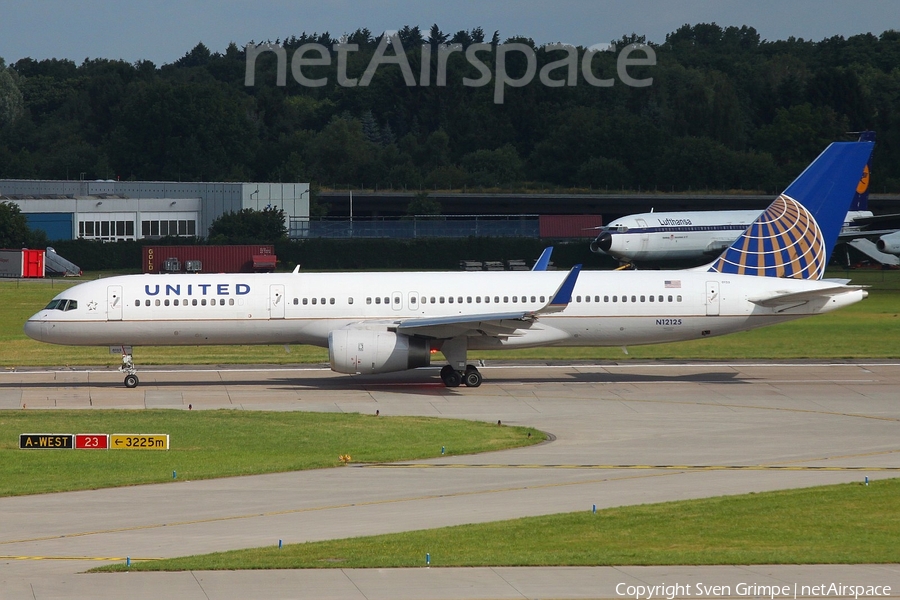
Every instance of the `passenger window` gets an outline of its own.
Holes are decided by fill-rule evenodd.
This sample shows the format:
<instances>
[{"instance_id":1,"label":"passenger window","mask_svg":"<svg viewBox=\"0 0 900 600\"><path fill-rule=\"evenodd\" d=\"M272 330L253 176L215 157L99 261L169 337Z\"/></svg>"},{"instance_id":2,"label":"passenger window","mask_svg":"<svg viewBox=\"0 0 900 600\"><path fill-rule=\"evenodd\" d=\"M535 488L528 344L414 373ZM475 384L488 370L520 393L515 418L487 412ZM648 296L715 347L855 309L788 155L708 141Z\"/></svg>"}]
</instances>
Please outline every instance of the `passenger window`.
<instances>
[{"instance_id":1,"label":"passenger window","mask_svg":"<svg viewBox=\"0 0 900 600\"><path fill-rule=\"evenodd\" d=\"M381 299L380 297L376 297L375 300L375 304L381 304Z\"/></svg>"},{"instance_id":2,"label":"passenger window","mask_svg":"<svg viewBox=\"0 0 900 600\"><path fill-rule=\"evenodd\" d=\"M155 302L155 306L160 306L160 304L161 304L159 299L156 299Z\"/></svg>"},{"instance_id":3,"label":"passenger window","mask_svg":"<svg viewBox=\"0 0 900 600\"><path fill-rule=\"evenodd\" d=\"M518 297L514 296L512 298L512 302L515 303L519 302L518 301Z\"/></svg>"},{"instance_id":4,"label":"passenger window","mask_svg":"<svg viewBox=\"0 0 900 600\"><path fill-rule=\"evenodd\" d=\"M481 303L481 298L482 297L478 296L475 298L475 302L477 303Z\"/></svg>"},{"instance_id":5,"label":"passenger window","mask_svg":"<svg viewBox=\"0 0 900 600\"><path fill-rule=\"evenodd\" d=\"M609 296L604 296L604 300L602 300L606 303L610 302L609 301Z\"/></svg>"},{"instance_id":6,"label":"passenger window","mask_svg":"<svg viewBox=\"0 0 900 600\"><path fill-rule=\"evenodd\" d=\"M598 303L600 302L600 298L599 296L595 296L593 301Z\"/></svg>"},{"instance_id":7,"label":"passenger window","mask_svg":"<svg viewBox=\"0 0 900 600\"><path fill-rule=\"evenodd\" d=\"M454 303L454 298L452 297L448 297L448 303Z\"/></svg>"},{"instance_id":8,"label":"passenger window","mask_svg":"<svg viewBox=\"0 0 900 600\"><path fill-rule=\"evenodd\" d=\"M531 296L531 301L532 303L536 302L536 298L535 296Z\"/></svg>"},{"instance_id":9,"label":"passenger window","mask_svg":"<svg viewBox=\"0 0 900 600\"><path fill-rule=\"evenodd\" d=\"M540 302L545 302L545 298L544 296L540 296Z\"/></svg>"},{"instance_id":10,"label":"passenger window","mask_svg":"<svg viewBox=\"0 0 900 600\"><path fill-rule=\"evenodd\" d=\"M233 306L234 304L234 300L233 298L229 298L229 306Z\"/></svg>"},{"instance_id":11,"label":"passenger window","mask_svg":"<svg viewBox=\"0 0 900 600\"><path fill-rule=\"evenodd\" d=\"M219 304L220 306L224 306L225 304L225 299L223 298L219 300Z\"/></svg>"},{"instance_id":12,"label":"passenger window","mask_svg":"<svg viewBox=\"0 0 900 600\"><path fill-rule=\"evenodd\" d=\"M664 297L661 295L658 296L658 301L661 302L665 301L664 300Z\"/></svg>"},{"instance_id":13,"label":"passenger window","mask_svg":"<svg viewBox=\"0 0 900 600\"><path fill-rule=\"evenodd\" d=\"M431 303L434 304L436 299L435 297L431 297L430 300Z\"/></svg>"},{"instance_id":14,"label":"passenger window","mask_svg":"<svg viewBox=\"0 0 900 600\"><path fill-rule=\"evenodd\" d=\"M682 302L682 297L683 296L679 295L677 297L677 302Z\"/></svg>"},{"instance_id":15,"label":"passenger window","mask_svg":"<svg viewBox=\"0 0 900 600\"><path fill-rule=\"evenodd\" d=\"M457 297L457 302L461 304L462 302L463 304L463 297Z\"/></svg>"},{"instance_id":16,"label":"passenger window","mask_svg":"<svg viewBox=\"0 0 900 600\"><path fill-rule=\"evenodd\" d=\"M498 296L495 296L494 298L494 302L497 303L501 302L500 301Z\"/></svg>"},{"instance_id":17,"label":"passenger window","mask_svg":"<svg viewBox=\"0 0 900 600\"><path fill-rule=\"evenodd\" d=\"M372 299L371 297L367 297L366 299L366 303L370 305L372 304Z\"/></svg>"},{"instance_id":18,"label":"passenger window","mask_svg":"<svg viewBox=\"0 0 900 600\"><path fill-rule=\"evenodd\" d=\"M668 298L668 302L673 302L673 296L669 295Z\"/></svg>"},{"instance_id":19,"label":"passenger window","mask_svg":"<svg viewBox=\"0 0 900 600\"><path fill-rule=\"evenodd\" d=\"M326 299L325 298L322 298L321 297L320 302L323 306L326 302Z\"/></svg>"},{"instance_id":20,"label":"passenger window","mask_svg":"<svg viewBox=\"0 0 900 600\"><path fill-rule=\"evenodd\" d=\"M141 306L141 302L142 301L138 300L135 302L135 306L139 307Z\"/></svg>"},{"instance_id":21,"label":"passenger window","mask_svg":"<svg viewBox=\"0 0 900 600\"><path fill-rule=\"evenodd\" d=\"M509 301L509 297L508 296L504 296L503 298L503 302L506 303L510 302Z\"/></svg>"},{"instance_id":22,"label":"passenger window","mask_svg":"<svg viewBox=\"0 0 900 600\"><path fill-rule=\"evenodd\" d=\"M579 303L583 300L580 299L583 297L579 296L576 296L576 302Z\"/></svg>"},{"instance_id":23,"label":"passenger window","mask_svg":"<svg viewBox=\"0 0 900 600\"><path fill-rule=\"evenodd\" d=\"M302 305L304 305L304 306L308 304L308 300L307 298L303 298L302 301Z\"/></svg>"},{"instance_id":24,"label":"passenger window","mask_svg":"<svg viewBox=\"0 0 900 600\"><path fill-rule=\"evenodd\" d=\"M612 298L612 302L615 303L617 303L617 296L614 295Z\"/></svg>"},{"instance_id":25,"label":"passenger window","mask_svg":"<svg viewBox=\"0 0 900 600\"><path fill-rule=\"evenodd\" d=\"M649 297L649 301L652 302L654 302L655 298L653 295L650 295Z\"/></svg>"},{"instance_id":26,"label":"passenger window","mask_svg":"<svg viewBox=\"0 0 900 600\"><path fill-rule=\"evenodd\" d=\"M645 302L645 296L643 295L640 296L640 301L643 302Z\"/></svg>"},{"instance_id":27,"label":"passenger window","mask_svg":"<svg viewBox=\"0 0 900 600\"><path fill-rule=\"evenodd\" d=\"M294 298L293 300L293 304L296 305L300 304L299 303L299 299L298 298Z\"/></svg>"},{"instance_id":28,"label":"passenger window","mask_svg":"<svg viewBox=\"0 0 900 600\"><path fill-rule=\"evenodd\" d=\"M192 305L195 306L199 305L198 304L197 298L192 300Z\"/></svg>"},{"instance_id":29,"label":"passenger window","mask_svg":"<svg viewBox=\"0 0 900 600\"><path fill-rule=\"evenodd\" d=\"M633 303L637 301L636 298L636 296L632 295L631 298L631 302Z\"/></svg>"},{"instance_id":30,"label":"passenger window","mask_svg":"<svg viewBox=\"0 0 900 600\"><path fill-rule=\"evenodd\" d=\"M348 304L352 305L354 303L354 299L351 297L349 297L348 300Z\"/></svg>"},{"instance_id":31,"label":"passenger window","mask_svg":"<svg viewBox=\"0 0 900 600\"><path fill-rule=\"evenodd\" d=\"M394 297L394 303L395 305L399 305L401 301L400 297Z\"/></svg>"},{"instance_id":32,"label":"passenger window","mask_svg":"<svg viewBox=\"0 0 900 600\"><path fill-rule=\"evenodd\" d=\"M170 304L169 298L164 300L164 305L167 306L171 305Z\"/></svg>"},{"instance_id":33,"label":"passenger window","mask_svg":"<svg viewBox=\"0 0 900 600\"><path fill-rule=\"evenodd\" d=\"M336 304L335 303L335 298L330 298L329 300L329 304L332 305Z\"/></svg>"},{"instance_id":34,"label":"passenger window","mask_svg":"<svg viewBox=\"0 0 900 600\"><path fill-rule=\"evenodd\" d=\"M315 305L317 304L317 300L316 298L312 298L311 301L312 304Z\"/></svg>"},{"instance_id":35,"label":"passenger window","mask_svg":"<svg viewBox=\"0 0 900 600\"><path fill-rule=\"evenodd\" d=\"M467 303L472 303L472 297L467 297Z\"/></svg>"},{"instance_id":36,"label":"passenger window","mask_svg":"<svg viewBox=\"0 0 900 600\"><path fill-rule=\"evenodd\" d=\"M440 304L444 304L445 300L445 298L444 297L440 297Z\"/></svg>"},{"instance_id":37,"label":"passenger window","mask_svg":"<svg viewBox=\"0 0 900 600\"><path fill-rule=\"evenodd\" d=\"M207 305L207 301L204 297L204 299L201 299L201 304L202 306L206 306Z\"/></svg>"},{"instance_id":38,"label":"passenger window","mask_svg":"<svg viewBox=\"0 0 900 600\"><path fill-rule=\"evenodd\" d=\"M145 306L148 306L148 308L151 304L150 300L148 299L146 300L145 301Z\"/></svg>"},{"instance_id":39,"label":"passenger window","mask_svg":"<svg viewBox=\"0 0 900 600\"><path fill-rule=\"evenodd\" d=\"M624 303L628 301L628 300L627 296L623 295L622 302Z\"/></svg>"}]
</instances>

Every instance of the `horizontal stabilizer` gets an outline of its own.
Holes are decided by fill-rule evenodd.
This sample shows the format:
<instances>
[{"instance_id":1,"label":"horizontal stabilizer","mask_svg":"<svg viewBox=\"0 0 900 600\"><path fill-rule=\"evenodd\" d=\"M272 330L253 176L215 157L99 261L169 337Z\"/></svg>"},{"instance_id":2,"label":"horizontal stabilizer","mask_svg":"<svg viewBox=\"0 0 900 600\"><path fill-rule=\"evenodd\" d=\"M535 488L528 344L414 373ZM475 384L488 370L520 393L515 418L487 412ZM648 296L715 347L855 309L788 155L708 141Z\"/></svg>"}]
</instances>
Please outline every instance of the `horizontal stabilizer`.
<instances>
[{"instance_id":1,"label":"horizontal stabilizer","mask_svg":"<svg viewBox=\"0 0 900 600\"><path fill-rule=\"evenodd\" d=\"M834 285L834 286L798 292L776 292L768 296L747 299L758 306L775 309L796 306L815 300L825 300L852 291L862 289L861 286Z\"/></svg>"}]
</instances>

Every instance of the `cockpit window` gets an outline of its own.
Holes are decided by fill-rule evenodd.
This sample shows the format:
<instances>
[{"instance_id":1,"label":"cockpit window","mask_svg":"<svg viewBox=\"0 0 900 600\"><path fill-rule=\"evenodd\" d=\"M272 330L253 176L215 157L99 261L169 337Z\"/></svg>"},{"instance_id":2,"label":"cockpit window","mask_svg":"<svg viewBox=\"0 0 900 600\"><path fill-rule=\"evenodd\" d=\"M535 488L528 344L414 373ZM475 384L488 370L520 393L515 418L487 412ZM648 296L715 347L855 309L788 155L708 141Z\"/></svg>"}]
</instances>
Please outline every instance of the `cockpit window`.
<instances>
[{"instance_id":1,"label":"cockpit window","mask_svg":"<svg viewBox=\"0 0 900 600\"><path fill-rule=\"evenodd\" d=\"M66 311L73 310L77 309L77 301L73 300L63 299L53 299L45 308L45 310L55 310Z\"/></svg>"}]
</instances>

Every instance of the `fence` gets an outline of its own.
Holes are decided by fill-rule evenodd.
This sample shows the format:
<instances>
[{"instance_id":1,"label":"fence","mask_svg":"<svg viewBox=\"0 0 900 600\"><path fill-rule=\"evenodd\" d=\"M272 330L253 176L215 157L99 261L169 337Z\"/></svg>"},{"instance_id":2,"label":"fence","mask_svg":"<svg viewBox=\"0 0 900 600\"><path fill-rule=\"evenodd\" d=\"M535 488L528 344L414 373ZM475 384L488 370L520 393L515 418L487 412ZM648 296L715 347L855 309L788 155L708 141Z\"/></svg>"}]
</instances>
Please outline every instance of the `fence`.
<instances>
[{"instance_id":1,"label":"fence","mask_svg":"<svg viewBox=\"0 0 900 600\"><path fill-rule=\"evenodd\" d=\"M406 218L382 217L347 219L312 219L308 220L292 219L290 225L290 235L291 239L310 238L330 238L334 239L369 238L411 239L422 238L513 237L538 238L540 234L539 219L537 215L493 215L467 216L419 216Z\"/></svg>"}]
</instances>

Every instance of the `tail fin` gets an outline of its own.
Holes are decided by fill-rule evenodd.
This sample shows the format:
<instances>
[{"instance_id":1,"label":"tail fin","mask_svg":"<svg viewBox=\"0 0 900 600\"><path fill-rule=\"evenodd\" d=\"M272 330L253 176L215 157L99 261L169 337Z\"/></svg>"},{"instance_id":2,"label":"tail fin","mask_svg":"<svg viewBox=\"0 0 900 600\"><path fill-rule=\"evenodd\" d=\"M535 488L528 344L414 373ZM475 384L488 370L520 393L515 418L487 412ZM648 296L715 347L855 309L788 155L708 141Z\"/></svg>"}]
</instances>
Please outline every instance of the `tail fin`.
<instances>
[{"instance_id":1,"label":"tail fin","mask_svg":"<svg viewBox=\"0 0 900 600\"><path fill-rule=\"evenodd\" d=\"M855 194L851 203L849 211L868 211L869 183L872 170L872 160L870 155L869 160L863 169L862 176L856 188ZM868 141L875 142L875 132L871 131L862 131L858 141L863 142Z\"/></svg>"},{"instance_id":2,"label":"tail fin","mask_svg":"<svg viewBox=\"0 0 900 600\"><path fill-rule=\"evenodd\" d=\"M710 267L709 272L803 279L821 279L843 223L849 205L874 146L874 141L833 142L801 174L748 228Z\"/></svg>"}]
</instances>

